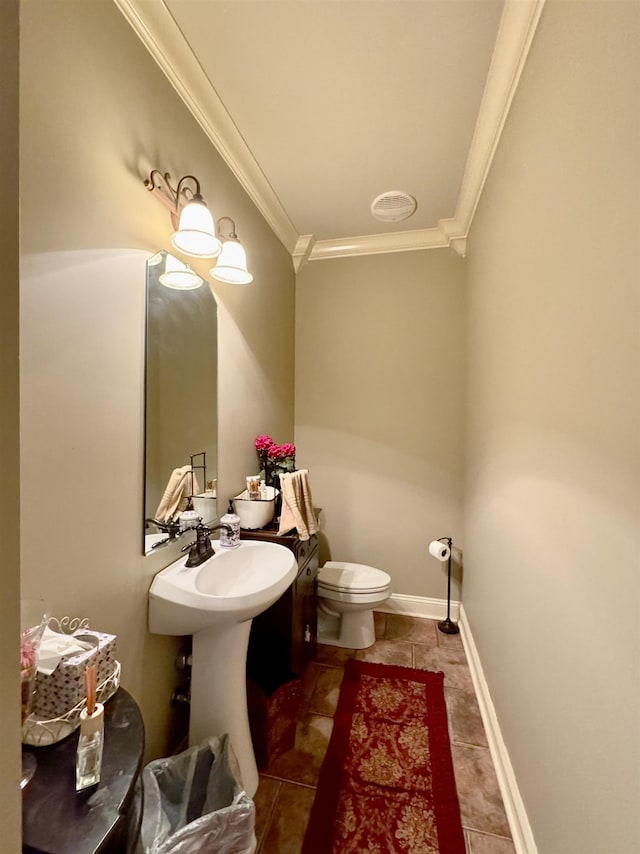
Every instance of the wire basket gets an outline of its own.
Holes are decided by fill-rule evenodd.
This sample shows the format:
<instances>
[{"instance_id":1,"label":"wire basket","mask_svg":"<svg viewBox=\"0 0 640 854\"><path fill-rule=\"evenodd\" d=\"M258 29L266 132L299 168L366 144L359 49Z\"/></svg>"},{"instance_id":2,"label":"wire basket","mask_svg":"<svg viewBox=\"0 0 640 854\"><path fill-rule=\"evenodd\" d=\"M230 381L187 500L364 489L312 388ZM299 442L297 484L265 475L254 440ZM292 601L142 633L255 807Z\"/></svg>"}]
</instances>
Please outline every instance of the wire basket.
<instances>
[{"instance_id":1,"label":"wire basket","mask_svg":"<svg viewBox=\"0 0 640 854\"><path fill-rule=\"evenodd\" d=\"M77 729L80 723L80 713L86 706L86 699L84 699L60 717L45 719L40 716L32 714L25 720L22 729L22 743L31 746L47 746L58 742L65 738ZM121 667L120 662L116 661L113 672L96 686L96 701L104 704L117 690L120 684ZM52 616L48 622L48 626L54 631L64 634L72 634L80 629L90 629L89 620L85 618L75 618L65 617L58 619Z\"/></svg>"}]
</instances>

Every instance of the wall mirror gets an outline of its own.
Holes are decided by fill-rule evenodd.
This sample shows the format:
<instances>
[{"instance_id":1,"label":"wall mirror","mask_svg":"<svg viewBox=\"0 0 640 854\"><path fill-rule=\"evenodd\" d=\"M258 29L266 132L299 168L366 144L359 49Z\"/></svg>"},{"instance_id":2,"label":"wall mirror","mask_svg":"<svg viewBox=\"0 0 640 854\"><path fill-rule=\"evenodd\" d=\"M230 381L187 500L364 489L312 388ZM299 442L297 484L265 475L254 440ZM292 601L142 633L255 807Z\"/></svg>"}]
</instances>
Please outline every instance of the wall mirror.
<instances>
[{"instance_id":1,"label":"wall mirror","mask_svg":"<svg viewBox=\"0 0 640 854\"><path fill-rule=\"evenodd\" d=\"M162 250L148 260L146 271L145 445L143 552L149 554L163 548L169 536L147 520L154 519L166 489L176 469L193 465L195 480L193 506L206 523L216 519L217 445L217 306L215 298L207 281L195 289L177 289L165 286L159 279L175 260ZM191 493L191 486L187 482L187 492Z\"/></svg>"}]
</instances>

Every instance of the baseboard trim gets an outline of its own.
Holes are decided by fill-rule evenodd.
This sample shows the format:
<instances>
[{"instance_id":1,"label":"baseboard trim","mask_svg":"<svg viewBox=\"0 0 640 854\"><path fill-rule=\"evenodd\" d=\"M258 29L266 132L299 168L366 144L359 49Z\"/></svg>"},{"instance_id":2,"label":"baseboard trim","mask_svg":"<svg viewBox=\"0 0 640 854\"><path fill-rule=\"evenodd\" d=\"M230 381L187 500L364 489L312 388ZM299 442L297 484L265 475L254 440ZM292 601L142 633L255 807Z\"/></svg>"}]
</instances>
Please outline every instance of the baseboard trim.
<instances>
[{"instance_id":1,"label":"baseboard trim","mask_svg":"<svg viewBox=\"0 0 640 854\"><path fill-rule=\"evenodd\" d=\"M459 620L462 640L465 650L472 680L479 705L510 828L512 835L516 854L539 854L506 746L503 739L497 717L464 607L460 605Z\"/></svg>"},{"instance_id":2,"label":"baseboard trim","mask_svg":"<svg viewBox=\"0 0 640 854\"><path fill-rule=\"evenodd\" d=\"M399 594L391 594L390 598L382 605L374 610L385 613L441 620L447 616L447 600ZM460 605L459 601L451 601L450 613L453 620L457 620L459 616Z\"/></svg>"},{"instance_id":3,"label":"baseboard trim","mask_svg":"<svg viewBox=\"0 0 640 854\"><path fill-rule=\"evenodd\" d=\"M457 601L451 601L451 619L459 623L463 643L489 746L514 844L516 854L538 854L537 847L502 734L470 626L463 605ZM441 620L447 615L447 600L400 594L392 594L385 604L375 610L385 613Z\"/></svg>"}]
</instances>

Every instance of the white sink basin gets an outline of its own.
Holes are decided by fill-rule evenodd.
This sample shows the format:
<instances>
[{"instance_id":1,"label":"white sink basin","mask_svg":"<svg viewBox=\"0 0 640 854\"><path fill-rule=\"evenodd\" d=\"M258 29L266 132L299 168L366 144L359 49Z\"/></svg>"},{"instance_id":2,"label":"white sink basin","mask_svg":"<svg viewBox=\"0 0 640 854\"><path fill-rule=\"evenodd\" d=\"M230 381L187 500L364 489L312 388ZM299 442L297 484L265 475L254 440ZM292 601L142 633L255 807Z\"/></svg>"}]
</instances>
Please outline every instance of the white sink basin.
<instances>
[{"instance_id":1,"label":"white sink basin","mask_svg":"<svg viewBox=\"0 0 640 854\"><path fill-rule=\"evenodd\" d=\"M199 744L209 737L228 733L239 764L241 781L246 792L252 797L257 789L258 777L248 719L245 670L251 620L275 602L295 580L297 565L293 552L278 544L256 541L242 541L237 549L223 549L217 541L212 543L216 554L198 567L186 568L186 555L156 575L149 590L149 628L152 633L172 635L193 635L189 737L190 745Z\"/></svg>"},{"instance_id":2,"label":"white sink basin","mask_svg":"<svg viewBox=\"0 0 640 854\"><path fill-rule=\"evenodd\" d=\"M214 540L214 556L198 567L185 568L187 557L183 557L156 575L149 591L149 630L156 634L179 635L194 634L217 624L242 622L250 619L265 610L279 598L295 578L297 565L294 555L290 550L278 544L255 541L242 541L237 549L224 549Z\"/></svg>"}]
</instances>

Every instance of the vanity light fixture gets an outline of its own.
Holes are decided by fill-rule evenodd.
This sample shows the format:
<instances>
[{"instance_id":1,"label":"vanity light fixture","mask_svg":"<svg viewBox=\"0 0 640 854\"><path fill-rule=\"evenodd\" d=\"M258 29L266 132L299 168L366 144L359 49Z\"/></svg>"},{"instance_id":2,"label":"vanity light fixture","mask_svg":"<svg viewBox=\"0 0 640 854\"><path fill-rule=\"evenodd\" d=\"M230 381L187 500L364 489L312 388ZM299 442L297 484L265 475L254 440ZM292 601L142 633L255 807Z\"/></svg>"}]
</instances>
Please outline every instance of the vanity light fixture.
<instances>
[{"instance_id":1,"label":"vanity light fixture","mask_svg":"<svg viewBox=\"0 0 640 854\"><path fill-rule=\"evenodd\" d=\"M199 258L213 258L220 254L222 246L215 234L214 220L202 197L198 179L191 175L182 176L174 189L170 183L170 173L162 173L154 168L144 183L148 190L155 193L157 197L170 211L172 223L175 231L171 239L172 245L183 254Z\"/></svg>"},{"instance_id":2,"label":"vanity light fixture","mask_svg":"<svg viewBox=\"0 0 640 854\"><path fill-rule=\"evenodd\" d=\"M184 290L195 289L199 287L203 284L202 278L195 273L189 266L170 254L167 254L165 264L165 270L158 278L160 283L167 287L178 290Z\"/></svg>"},{"instance_id":3,"label":"vanity light fixture","mask_svg":"<svg viewBox=\"0 0 640 854\"><path fill-rule=\"evenodd\" d=\"M211 275L219 281L230 284L248 284L253 281L253 276L247 269L246 253L235 232L235 222L229 217L223 216L218 221L218 234L221 234L221 222L226 219L231 225L230 233L227 237L222 236L222 249L215 266L210 271Z\"/></svg>"}]
</instances>

